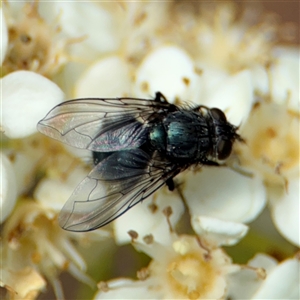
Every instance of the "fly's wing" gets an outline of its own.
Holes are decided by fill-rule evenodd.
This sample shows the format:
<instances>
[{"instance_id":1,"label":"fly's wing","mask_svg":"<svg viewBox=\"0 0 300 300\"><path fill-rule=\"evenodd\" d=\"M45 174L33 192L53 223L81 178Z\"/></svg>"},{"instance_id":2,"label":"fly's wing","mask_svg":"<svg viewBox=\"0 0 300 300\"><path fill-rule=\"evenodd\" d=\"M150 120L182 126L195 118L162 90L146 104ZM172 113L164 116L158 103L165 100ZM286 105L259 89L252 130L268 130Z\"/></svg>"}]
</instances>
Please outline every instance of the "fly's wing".
<instances>
[{"instance_id":1,"label":"fly's wing","mask_svg":"<svg viewBox=\"0 0 300 300\"><path fill-rule=\"evenodd\" d=\"M140 149L131 149L133 150L115 152L103 161L99 163L81 183L77 187L63 208L59 216L59 223L62 228L71 231L89 231L104 226L153 193L166 182L166 180L173 177L179 172L179 168L173 164L162 160L156 153L152 157Z\"/></svg>"},{"instance_id":2,"label":"fly's wing","mask_svg":"<svg viewBox=\"0 0 300 300\"><path fill-rule=\"evenodd\" d=\"M170 108L174 109L174 105L171 105L164 100L160 100L160 94L158 94L154 101L142 99L126 98L106 99L94 98L78 99L65 102L53 108L38 124L38 130L42 133L50 137L75 147L100 152L119 151L138 147L145 142L146 134L148 130L147 124L152 118L156 118L162 114L167 114Z\"/></svg>"}]
</instances>

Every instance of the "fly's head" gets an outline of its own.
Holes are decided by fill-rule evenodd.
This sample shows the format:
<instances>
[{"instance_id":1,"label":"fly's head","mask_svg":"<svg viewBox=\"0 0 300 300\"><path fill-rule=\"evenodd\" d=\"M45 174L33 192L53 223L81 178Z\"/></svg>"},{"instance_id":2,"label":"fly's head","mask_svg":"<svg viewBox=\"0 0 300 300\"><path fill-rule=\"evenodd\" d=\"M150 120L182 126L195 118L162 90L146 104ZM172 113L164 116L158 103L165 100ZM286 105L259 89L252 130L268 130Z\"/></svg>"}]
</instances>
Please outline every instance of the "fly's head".
<instances>
[{"instance_id":1,"label":"fly's head","mask_svg":"<svg viewBox=\"0 0 300 300\"><path fill-rule=\"evenodd\" d=\"M212 136L212 151L210 155L214 160L219 161L223 161L229 157L232 151L233 144L237 140L242 142L244 141L237 132L238 127L233 125L227 121L227 119L223 111L217 108L213 108L208 111L209 124Z\"/></svg>"}]
</instances>

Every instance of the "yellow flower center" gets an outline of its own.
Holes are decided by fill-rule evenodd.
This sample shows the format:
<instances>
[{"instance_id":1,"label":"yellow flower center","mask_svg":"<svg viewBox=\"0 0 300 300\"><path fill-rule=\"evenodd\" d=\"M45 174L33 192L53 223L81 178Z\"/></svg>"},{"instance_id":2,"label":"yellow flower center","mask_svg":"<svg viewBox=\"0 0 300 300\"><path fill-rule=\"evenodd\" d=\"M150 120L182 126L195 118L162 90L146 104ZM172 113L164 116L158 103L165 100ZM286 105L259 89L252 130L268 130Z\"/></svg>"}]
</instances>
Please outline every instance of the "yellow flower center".
<instances>
[{"instance_id":1,"label":"yellow flower center","mask_svg":"<svg viewBox=\"0 0 300 300\"><path fill-rule=\"evenodd\" d=\"M286 133L280 132L280 129L275 127L268 127L263 130L253 142L252 146L254 158L260 158L264 160L270 165L275 168L277 167L281 167L281 169L288 169L294 166L297 161L299 161L299 147L298 142L295 135L289 132Z\"/></svg>"},{"instance_id":2,"label":"yellow flower center","mask_svg":"<svg viewBox=\"0 0 300 300\"><path fill-rule=\"evenodd\" d=\"M278 177L287 176L286 172L290 171L299 166L299 117L294 115L288 111L284 105L280 105L273 103L264 103L255 108L249 119L244 131L242 134L246 140L245 151L242 159L245 164L255 165L256 168L260 169L268 181L275 179L274 175Z\"/></svg>"},{"instance_id":3,"label":"yellow flower center","mask_svg":"<svg viewBox=\"0 0 300 300\"><path fill-rule=\"evenodd\" d=\"M182 294L184 298L192 299L196 299L200 298L208 293L212 288L214 281L215 273L213 268L209 261L205 261L202 255L199 255L199 253L189 253L188 255L180 256L175 260L170 263L168 267L168 277L170 285L174 291L178 295Z\"/></svg>"}]
</instances>

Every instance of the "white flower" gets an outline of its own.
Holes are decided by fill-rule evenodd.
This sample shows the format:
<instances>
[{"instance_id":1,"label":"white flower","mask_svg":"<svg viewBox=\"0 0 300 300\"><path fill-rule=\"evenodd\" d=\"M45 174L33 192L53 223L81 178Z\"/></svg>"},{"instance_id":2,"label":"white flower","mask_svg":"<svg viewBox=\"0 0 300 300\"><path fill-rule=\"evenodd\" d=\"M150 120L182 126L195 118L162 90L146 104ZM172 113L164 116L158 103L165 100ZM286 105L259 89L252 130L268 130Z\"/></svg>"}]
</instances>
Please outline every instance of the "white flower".
<instances>
[{"instance_id":1,"label":"white flower","mask_svg":"<svg viewBox=\"0 0 300 300\"><path fill-rule=\"evenodd\" d=\"M280 233L295 245L300 246L299 233L299 219L298 204L300 175L299 171L300 159L298 150L300 146L299 137L299 82L298 78L299 68L299 51L294 48L281 47L272 50L269 60L270 65L267 69L257 65L251 68L252 76L253 90L257 95L253 109L248 118L242 125L240 130L241 134L246 141L245 145L238 145L239 160L242 166L262 178L267 192L266 196L269 201L272 217Z\"/></svg>"},{"instance_id":2,"label":"white flower","mask_svg":"<svg viewBox=\"0 0 300 300\"><path fill-rule=\"evenodd\" d=\"M174 233L166 236L165 242L158 243L152 235L144 237L144 243L133 240L133 244L137 250L145 253L153 259L148 266L137 273L139 280L134 280L122 278L98 283L99 290L94 299L166 299L223 299L227 297L233 299L273 299L279 297L283 299L299 299L299 269L300 265L298 257L288 259L279 264L274 258L264 254L258 254L245 265L234 265L221 248L212 248L208 242L203 243L202 236L197 238L190 236L178 236Z\"/></svg>"},{"instance_id":3,"label":"white flower","mask_svg":"<svg viewBox=\"0 0 300 300\"><path fill-rule=\"evenodd\" d=\"M275 224L283 235L290 241L298 246L300 245L299 234L299 212L298 208L300 174L299 173L300 158L299 155L299 119L296 112L291 111L285 103L280 104L273 102L268 102L259 102L255 107L243 129L242 134L246 141L246 145L242 146L242 150L240 158L242 165L250 169L254 174L258 174L264 180L264 184L267 192L267 196L270 200L270 207Z\"/></svg>"},{"instance_id":4,"label":"white flower","mask_svg":"<svg viewBox=\"0 0 300 300\"><path fill-rule=\"evenodd\" d=\"M256 81L264 84L255 84L257 91L260 96L247 122L243 128L241 133L246 140L246 144L241 153L240 159L242 164L253 172L262 176L266 186L267 192L267 196L270 201L270 207L273 220L280 233L295 245L300 246L299 233L299 210L293 208L297 205L299 198L299 186L300 178L299 167L300 163L299 156L299 84L298 75L299 71L297 65L299 61L299 52L294 49L284 48L279 49L275 49L274 61L271 65L270 70L266 70L256 73Z\"/></svg>"},{"instance_id":5,"label":"white flower","mask_svg":"<svg viewBox=\"0 0 300 300\"><path fill-rule=\"evenodd\" d=\"M201 246L201 240L191 236L178 236L174 234L165 235L165 242L156 242L155 236L150 235L144 238L144 242L139 242L133 241L133 244L138 251L143 251L153 259L148 267L139 272L140 281L130 281L122 279L107 282L106 285L100 283L99 288L104 287L104 292L100 291L96 294L95 299L116 299L123 298L124 290L130 299L146 299L150 296L154 299L222 299L227 294L228 274L238 271L240 267L232 264L230 258L219 248L210 249L208 244L207 247ZM131 286L131 292L127 289ZM141 292L144 288L144 294Z\"/></svg>"}]
</instances>

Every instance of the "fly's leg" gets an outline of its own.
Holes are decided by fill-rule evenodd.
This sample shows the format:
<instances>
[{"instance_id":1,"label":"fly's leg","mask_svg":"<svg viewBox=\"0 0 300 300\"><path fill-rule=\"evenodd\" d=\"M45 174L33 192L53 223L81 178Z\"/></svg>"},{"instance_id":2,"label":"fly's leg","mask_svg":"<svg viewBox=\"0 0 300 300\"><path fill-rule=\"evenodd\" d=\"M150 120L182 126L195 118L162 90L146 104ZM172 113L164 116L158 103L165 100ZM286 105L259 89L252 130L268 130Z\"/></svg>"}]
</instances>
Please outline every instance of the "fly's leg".
<instances>
[{"instance_id":1,"label":"fly's leg","mask_svg":"<svg viewBox=\"0 0 300 300\"><path fill-rule=\"evenodd\" d=\"M168 103L168 102L165 96L160 92L156 92L155 95L154 101L162 103Z\"/></svg>"}]
</instances>

